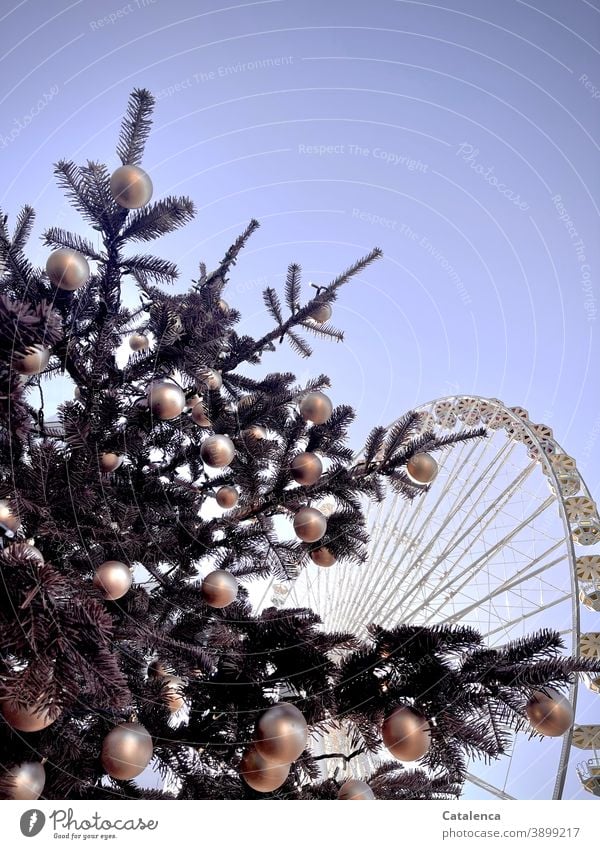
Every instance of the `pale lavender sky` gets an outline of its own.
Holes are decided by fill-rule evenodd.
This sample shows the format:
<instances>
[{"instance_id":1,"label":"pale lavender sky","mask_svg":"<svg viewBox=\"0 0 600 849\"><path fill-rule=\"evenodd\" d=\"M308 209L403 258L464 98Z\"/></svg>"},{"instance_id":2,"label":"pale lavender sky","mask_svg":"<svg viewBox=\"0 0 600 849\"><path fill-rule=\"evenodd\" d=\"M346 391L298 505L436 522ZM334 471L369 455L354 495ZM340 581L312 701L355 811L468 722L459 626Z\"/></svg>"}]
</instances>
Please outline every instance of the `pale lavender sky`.
<instances>
[{"instance_id":1,"label":"pale lavender sky","mask_svg":"<svg viewBox=\"0 0 600 849\"><path fill-rule=\"evenodd\" d=\"M360 418L353 431L356 447L370 426L388 422L415 404L452 393L477 393L527 407L533 420L546 422L579 465L593 493L599 491L600 382L598 377L600 289L598 150L600 106L600 9L588 0L446 0L437 4L407 0L377 0L367 3L279 0L228 5L188 0L94 0L4 3L1 12L0 206L13 218L24 201L39 209L36 237L49 224L80 227L52 180L51 164L59 158L101 159L115 166L114 140L127 95L135 85L150 88L158 97L155 127L144 164L154 180L155 194L188 193L199 206L195 223L151 248L179 261L183 285L196 271L200 258L213 265L251 216L263 222L238 266L226 299L243 311L247 329L259 333L267 323L260 294L264 285L282 285L288 261L302 263L306 281L324 281L375 245L383 247L385 258L344 293L334 319L347 332L344 345L315 344L315 359L301 362L286 350L266 362L269 369L294 369L301 378L324 370L333 378L332 398L357 406ZM43 265L46 253L36 238L31 258ZM573 777L567 790L578 792Z\"/></svg>"}]
</instances>

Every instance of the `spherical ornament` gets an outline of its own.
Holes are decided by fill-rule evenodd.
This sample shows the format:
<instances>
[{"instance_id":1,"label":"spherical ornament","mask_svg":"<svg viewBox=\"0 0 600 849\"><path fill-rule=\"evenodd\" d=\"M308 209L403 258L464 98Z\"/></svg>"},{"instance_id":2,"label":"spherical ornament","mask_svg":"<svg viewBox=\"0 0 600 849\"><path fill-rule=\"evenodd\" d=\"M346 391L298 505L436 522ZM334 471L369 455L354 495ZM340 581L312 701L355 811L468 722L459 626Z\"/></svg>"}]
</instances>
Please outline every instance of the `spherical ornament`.
<instances>
[{"instance_id":1,"label":"spherical ornament","mask_svg":"<svg viewBox=\"0 0 600 849\"><path fill-rule=\"evenodd\" d=\"M130 780L141 774L151 761L153 754L153 745L151 736L145 727L135 722L129 722L117 726L108 733L103 742L101 756L101 762L104 769L111 777L120 780Z\"/></svg>"},{"instance_id":2,"label":"spherical ornament","mask_svg":"<svg viewBox=\"0 0 600 849\"><path fill-rule=\"evenodd\" d=\"M335 555L326 547L320 547L310 552L310 557L316 565L326 568L330 567L336 563Z\"/></svg>"},{"instance_id":3,"label":"spherical ornament","mask_svg":"<svg viewBox=\"0 0 600 849\"><path fill-rule=\"evenodd\" d=\"M222 377L221 372L213 369L206 369L201 373L200 378L207 386L209 390L216 391L220 389L222 385Z\"/></svg>"},{"instance_id":4,"label":"spherical ornament","mask_svg":"<svg viewBox=\"0 0 600 849\"><path fill-rule=\"evenodd\" d=\"M228 303L223 299L221 298L218 302L218 306L219 310L227 315L230 311L230 307Z\"/></svg>"},{"instance_id":5,"label":"spherical ornament","mask_svg":"<svg viewBox=\"0 0 600 849\"><path fill-rule=\"evenodd\" d=\"M202 444L200 451L201 457L204 463L211 467L218 468L228 466L235 456L235 447L230 438L225 435L219 434L208 437Z\"/></svg>"},{"instance_id":6,"label":"spherical ornament","mask_svg":"<svg viewBox=\"0 0 600 849\"><path fill-rule=\"evenodd\" d=\"M369 784L364 781L356 779L349 779L341 786L338 795L338 800L372 800L376 798Z\"/></svg>"},{"instance_id":7,"label":"spherical ornament","mask_svg":"<svg viewBox=\"0 0 600 849\"><path fill-rule=\"evenodd\" d=\"M284 784L288 777L290 769L290 764L275 764L267 762L258 752L254 746L250 746L243 754L240 766L240 774L244 781L253 789L262 793L272 792Z\"/></svg>"},{"instance_id":8,"label":"spherical ornament","mask_svg":"<svg viewBox=\"0 0 600 849\"><path fill-rule=\"evenodd\" d=\"M124 596L130 590L132 583L132 575L127 565L119 561L114 560L110 560L103 563L97 568L93 581L94 586L100 590L106 600L114 601Z\"/></svg>"},{"instance_id":9,"label":"spherical ornament","mask_svg":"<svg viewBox=\"0 0 600 849\"><path fill-rule=\"evenodd\" d=\"M186 398L186 407L191 410L198 404L201 403L201 397L196 393Z\"/></svg>"},{"instance_id":10,"label":"spherical ornament","mask_svg":"<svg viewBox=\"0 0 600 849\"><path fill-rule=\"evenodd\" d=\"M237 596L238 586L236 578L229 572L225 570L215 570L207 575L202 582L201 592L204 600L207 605L214 608L224 608L233 602Z\"/></svg>"},{"instance_id":11,"label":"spherical ornament","mask_svg":"<svg viewBox=\"0 0 600 849\"><path fill-rule=\"evenodd\" d=\"M50 356L50 349L39 344L27 347L23 353L17 353L13 356L12 363L13 368L22 375L31 375L38 374L44 371L48 364Z\"/></svg>"},{"instance_id":12,"label":"spherical ornament","mask_svg":"<svg viewBox=\"0 0 600 849\"><path fill-rule=\"evenodd\" d=\"M90 274L88 262L82 254L74 250L62 248L51 253L46 262L46 272L50 280L57 288L71 292L77 290L88 281Z\"/></svg>"},{"instance_id":13,"label":"spherical ornament","mask_svg":"<svg viewBox=\"0 0 600 849\"><path fill-rule=\"evenodd\" d=\"M163 662L157 659L155 659L149 664L148 669L148 677L153 678L160 677L164 677L170 675L169 671Z\"/></svg>"},{"instance_id":14,"label":"spherical ornament","mask_svg":"<svg viewBox=\"0 0 600 849\"><path fill-rule=\"evenodd\" d=\"M44 557L37 547L28 542L19 542L8 546L5 550L7 555L17 558L31 560L43 563L44 561Z\"/></svg>"},{"instance_id":15,"label":"spherical ornament","mask_svg":"<svg viewBox=\"0 0 600 849\"><path fill-rule=\"evenodd\" d=\"M392 756L403 761L412 761L420 759L428 752L431 742L431 728L426 718L411 707L402 705L393 710L385 719L382 726L382 736L384 744Z\"/></svg>"},{"instance_id":16,"label":"spherical ornament","mask_svg":"<svg viewBox=\"0 0 600 849\"><path fill-rule=\"evenodd\" d=\"M328 421L332 413L333 408L331 400L323 393L319 391L314 391L306 394L302 399L299 407L301 415L305 421L309 421L319 425L323 424Z\"/></svg>"},{"instance_id":17,"label":"spherical ornament","mask_svg":"<svg viewBox=\"0 0 600 849\"><path fill-rule=\"evenodd\" d=\"M310 316L312 319L318 323L324 323L330 320L332 315L332 306L328 303L322 303L315 307L313 311L311 311Z\"/></svg>"},{"instance_id":18,"label":"spherical ornament","mask_svg":"<svg viewBox=\"0 0 600 849\"><path fill-rule=\"evenodd\" d=\"M136 352L147 350L149 347L149 340L147 336L143 334L139 333L133 333L129 338L129 345L131 349Z\"/></svg>"},{"instance_id":19,"label":"spherical ornament","mask_svg":"<svg viewBox=\"0 0 600 849\"><path fill-rule=\"evenodd\" d=\"M426 485L431 483L437 475L438 471L438 465L435 459L430 455L426 453L418 453L409 459L406 466L406 473L412 482L419 485Z\"/></svg>"},{"instance_id":20,"label":"spherical ornament","mask_svg":"<svg viewBox=\"0 0 600 849\"><path fill-rule=\"evenodd\" d=\"M244 437L256 440L266 439L268 435L266 430L263 426L257 425L253 425L249 427L244 429L243 434Z\"/></svg>"},{"instance_id":21,"label":"spherical ornament","mask_svg":"<svg viewBox=\"0 0 600 849\"><path fill-rule=\"evenodd\" d=\"M207 416L202 402L198 402L193 406L191 415L192 419L195 423L201 427L210 427L211 425L210 419Z\"/></svg>"},{"instance_id":22,"label":"spherical ornament","mask_svg":"<svg viewBox=\"0 0 600 849\"><path fill-rule=\"evenodd\" d=\"M302 507L294 514L294 529L296 534L302 541L311 543L319 540L325 535L327 527L327 521L325 517L319 510L309 507Z\"/></svg>"},{"instance_id":23,"label":"spherical ornament","mask_svg":"<svg viewBox=\"0 0 600 849\"><path fill-rule=\"evenodd\" d=\"M43 791L46 778L46 774L43 764L39 762L24 762L15 766L8 770L7 776L9 784L8 791L9 798L13 800L37 800Z\"/></svg>"},{"instance_id":24,"label":"spherical ornament","mask_svg":"<svg viewBox=\"0 0 600 849\"><path fill-rule=\"evenodd\" d=\"M265 711L258 720L256 725L254 746L260 755L269 763L280 765L289 764L297 759L306 747L308 735L308 729L306 721L300 710L294 705L284 702L279 702Z\"/></svg>"},{"instance_id":25,"label":"spherical ornament","mask_svg":"<svg viewBox=\"0 0 600 849\"><path fill-rule=\"evenodd\" d=\"M164 687L163 688L163 698L170 712L174 713L182 708L185 702L182 692L185 683L183 679L172 675L163 676Z\"/></svg>"},{"instance_id":26,"label":"spherical ornament","mask_svg":"<svg viewBox=\"0 0 600 849\"><path fill-rule=\"evenodd\" d=\"M221 486L216 494L216 500L219 506L226 509L230 509L236 506L239 496L237 490L232 486Z\"/></svg>"},{"instance_id":27,"label":"spherical ornament","mask_svg":"<svg viewBox=\"0 0 600 849\"><path fill-rule=\"evenodd\" d=\"M544 736L555 737L561 736L571 728L574 718L572 707L568 699L562 693L546 687L544 691L535 691L526 706L526 713L529 720L534 729Z\"/></svg>"},{"instance_id":28,"label":"spherical ornament","mask_svg":"<svg viewBox=\"0 0 600 849\"><path fill-rule=\"evenodd\" d=\"M52 724L57 717L51 716L47 708L42 707L42 701L40 698L37 702L30 706L23 707L12 701L8 700L2 702L1 710L5 720L14 729L25 732L36 732L46 728Z\"/></svg>"},{"instance_id":29,"label":"spherical ornament","mask_svg":"<svg viewBox=\"0 0 600 849\"><path fill-rule=\"evenodd\" d=\"M122 207L128 209L138 209L146 205L152 197L153 187L150 177L144 170L134 165L123 165L114 171L110 179L110 189L114 200Z\"/></svg>"},{"instance_id":30,"label":"spherical ornament","mask_svg":"<svg viewBox=\"0 0 600 849\"><path fill-rule=\"evenodd\" d=\"M298 483L305 486L309 486L314 484L320 479L323 468L320 458L314 452L302 452L293 458L290 467L293 479Z\"/></svg>"},{"instance_id":31,"label":"spherical ornament","mask_svg":"<svg viewBox=\"0 0 600 849\"><path fill-rule=\"evenodd\" d=\"M121 465L124 458L123 456L113 452L103 452L98 457L100 470L104 473L110 473L118 469Z\"/></svg>"},{"instance_id":32,"label":"spherical ornament","mask_svg":"<svg viewBox=\"0 0 600 849\"><path fill-rule=\"evenodd\" d=\"M182 412L185 406L185 395L179 386L171 381L165 380L153 381L149 388L147 396L147 401L153 415L162 420L170 420L179 416Z\"/></svg>"},{"instance_id":33,"label":"spherical ornament","mask_svg":"<svg viewBox=\"0 0 600 849\"><path fill-rule=\"evenodd\" d=\"M6 527L6 528L14 533L18 531L21 525L21 521L17 515L13 511L8 501L4 500L0 500L0 523Z\"/></svg>"}]
</instances>

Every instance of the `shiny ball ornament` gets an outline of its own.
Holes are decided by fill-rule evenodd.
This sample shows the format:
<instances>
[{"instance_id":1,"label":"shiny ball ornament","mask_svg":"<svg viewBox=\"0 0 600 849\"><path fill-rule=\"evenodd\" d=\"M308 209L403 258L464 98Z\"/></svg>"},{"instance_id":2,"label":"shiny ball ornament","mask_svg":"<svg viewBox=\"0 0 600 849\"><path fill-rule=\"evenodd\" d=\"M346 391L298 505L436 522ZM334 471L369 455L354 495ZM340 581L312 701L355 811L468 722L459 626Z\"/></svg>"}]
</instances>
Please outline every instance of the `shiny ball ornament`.
<instances>
[{"instance_id":1,"label":"shiny ball ornament","mask_svg":"<svg viewBox=\"0 0 600 849\"><path fill-rule=\"evenodd\" d=\"M21 521L17 515L13 511L9 503L4 500L0 500L0 522L9 530L14 533L18 531L21 525Z\"/></svg>"},{"instance_id":2,"label":"shiny ball ornament","mask_svg":"<svg viewBox=\"0 0 600 849\"><path fill-rule=\"evenodd\" d=\"M30 733L39 731L44 729L51 725L55 720L57 716L51 716L48 709L41 707L41 700L34 704L26 707L20 706L14 702L7 700L2 702L1 709L2 714L7 723L14 729L21 731Z\"/></svg>"},{"instance_id":3,"label":"shiny ball ornament","mask_svg":"<svg viewBox=\"0 0 600 849\"><path fill-rule=\"evenodd\" d=\"M254 746L250 746L243 754L240 766L240 774L244 781L253 789L262 793L272 792L284 784L288 777L290 769L290 764L275 764L267 762L259 753Z\"/></svg>"},{"instance_id":4,"label":"shiny ball ornament","mask_svg":"<svg viewBox=\"0 0 600 849\"><path fill-rule=\"evenodd\" d=\"M266 439L268 435L266 430L263 426L257 425L253 425L243 430L243 437L257 440L261 440Z\"/></svg>"},{"instance_id":5,"label":"shiny ball ornament","mask_svg":"<svg viewBox=\"0 0 600 849\"><path fill-rule=\"evenodd\" d=\"M420 759L428 752L431 742L431 729L429 723L425 717L411 707L402 705L396 708L385 719L382 726L382 737L384 744L392 756L403 761L414 761Z\"/></svg>"},{"instance_id":6,"label":"shiny ball ornament","mask_svg":"<svg viewBox=\"0 0 600 849\"><path fill-rule=\"evenodd\" d=\"M338 795L338 800L374 800L375 796L369 784L364 781L356 779L349 779L341 786Z\"/></svg>"},{"instance_id":7,"label":"shiny ball ornament","mask_svg":"<svg viewBox=\"0 0 600 849\"><path fill-rule=\"evenodd\" d=\"M88 281L90 274L88 262L82 254L74 250L62 248L51 253L46 262L46 272L53 285L62 290L71 292L80 288Z\"/></svg>"},{"instance_id":8,"label":"shiny ball ornament","mask_svg":"<svg viewBox=\"0 0 600 849\"><path fill-rule=\"evenodd\" d=\"M227 315L230 311L230 307L228 303L223 299L221 298L218 302L218 306L219 310Z\"/></svg>"},{"instance_id":9,"label":"shiny ball ornament","mask_svg":"<svg viewBox=\"0 0 600 849\"><path fill-rule=\"evenodd\" d=\"M239 496L235 487L226 485L219 488L216 494L216 500L219 506L225 509L231 509L236 506Z\"/></svg>"},{"instance_id":10,"label":"shiny ball ornament","mask_svg":"<svg viewBox=\"0 0 600 849\"><path fill-rule=\"evenodd\" d=\"M94 586L100 590L106 600L114 601L124 596L130 590L132 583L132 575L127 565L119 561L113 560L102 563L97 569L93 581Z\"/></svg>"},{"instance_id":11,"label":"shiny ball ornament","mask_svg":"<svg viewBox=\"0 0 600 849\"><path fill-rule=\"evenodd\" d=\"M41 345L37 344L29 347L21 354L15 354L12 360L12 367L19 373L25 375L31 375L38 374L44 371L48 364L50 356L50 349Z\"/></svg>"},{"instance_id":12,"label":"shiny ball ornament","mask_svg":"<svg viewBox=\"0 0 600 849\"><path fill-rule=\"evenodd\" d=\"M225 435L219 434L208 437L202 444L200 451L201 458L206 465L215 468L221 468L229 465L235 456L235 447L231 439Z\"/></svg>"},{"instance_id":13,"label":"shiny ball ornament","mask_svg":"<svg viewBox=\"0 0 600 849\"><path fill-rule=\"evenodd\" d=\"M222 376L219 371L212 369L207 369L202 373L200 377L210 390L215 391L219 390L222 386Z\"/></svg>"},{"instance_id":14,"label":"shiny ball ornament","mask_svg":"<svg viewBox=\"0 0 600 849\"><path fill-rule=\"evenodd\" d=\"M162 677L164 682L163 691L163 698L167 707L171 713L175 713L183 707L185 703L184 697L182 691L185 684L184 680L176 676L171 675L167 675Z\"/></svg>"},{"instance_id":15,"label":"shiny ball ornament","mask_svg":"<svg viewBox=\"0 0 600 849\"><path fill-rule=\"evenodd\" d=\"M328 568L332 566L336 563L335 555L326 547L320 547L310 552L310 556L314 563L319 567Z\"/></svg>"},{"instance_id":16,"label":"shiny ball ornament","mask_svg":"<svg viewBox=\"0 0 600 849\"><path fill-rule=\"evenodd\" d=\"M406 466L406 473L412 482L419 485L428 485L436 478L438 471L438 465L435 459L430 455L426 453L419 453L409 459Z\"/></svg>"},{"instance_id":17,"label":"shiny ball ornament","mask_svg":"<svg viewBox=\"0 0 600 849\"><path fill-rule=\"evenodd\" d=\"M225 570L215 570L207 575L202 582L201 591L202 596L206 604L211 607L219 609L226 607L234 601L237 595L238 589L238 583L235 577L229 572Z\"/></svg>"},{"instance_id":18,"label":"shiny ball ornament","mask_svg":"<svg viewBox=\"0 0 600 849\"><path fill-rule=\"evenodd\" d=\"M325 535L327 527L327 521L324 515L320 511L315 508L307 507L302 507L294 514L294 529L296 534L302 541L310 543L318 541Z\"/></svg>"},{"instance_id":19,"label":"shiny ball ornament","mask_svg":"<svg viewBox=\"0 0 600 849\"><path fill-rule=\"evenodd\" d=\"M321 476L323 469L322 463L319 457L313 452L302 452L293 458L290 467L293 479L298 483L304 486L309 486L318 482Z\"/></svg>"},{"instance_id":20,"label":"shiny ball ornament","mask_svg":"<svg viewBox=\"0 0 600 849\"><path fill-rule=\"evenodd\" d=\"M211 427L211 422L206 413L203 404L200 402L193 406L191 415L192 419L195 423L201 427Z\"/></svg>"},{"instance_id":21,"label":"shiny ball ornament","mask_svg":"<svg viewBox=\"0 0 600 849\"><path fill-rule=\"evenodd\" d=\"M170 672L162 661L155 659L149 664L148 669L148 677L153 678L169 676Z\"/></svg>"},{"instance_id":22,"label":"shiny ball ornament","mask_svg":"<svg viewBox=\"0 0 600 849\"><path fill-rule=\"evenodd\" d=\"M526 714L533 728L544 736L555 737L560 737L571 728L574 718L572 707L568 699L558 691L547 687L545 691L535 691L526 706Z\"/></svg>"},{"instance_id":23,"label":"shiny ball ornament","mask_svg":"<svg viewBox=\"0 0 600 849\"><path fill-rule=\"evenodd\" d=\"M201 403L201 398L197 393L192 395L186 399L186 407L191 411L197 404Z\"/></svg>"},{"instance_id":24,"label":"shiny ball ornament","mask_svg":"<svg viewBox=\"0 0 600 849\"><path fill-rule=\"evenodd\" d=\"M153 745L151 736L145 727L135 722L129 722L117 726L108 733L102 744L101 761L104 770L112 777L119 780L130 780L141 774L151 761L153 754Z\"/></svg>"},{"instance_id":25,"label":"shiny ball ornament","mask_svg":"<svg viewBox=\"0 0 600 849\"><path fill-rule=\"evenodd\" d=\"M332 316L332 306L328 303L322 303L315 307L315 309L310 313L310 317L315 321L322 324L330 320Z\"/></svg>"},{"instance_id":26,"label":"shiny ball ornament","mask_svg":"<svg viewBox=\"0 0 600 849\"><path fill-rule=\"evenodd\" d=\"M319 391L314 391L306 394L302 399L299 406L301 416L306 421L319 425L326 423L331 416L333 408L331 400L323 393Z\"/></svg>"},{"instance_id":27,"label":"shiny ball ornament","mask_svg":"<svg viewBox=\"0 0 600 849\"><path fill-rule=\"evenodd\" d=\"M182 412L185 406L185 395L179 386L171 381L161 380L152 383L148 390L147 401L153 415L162 420L171 420L178 417Z\"/></svg>"},{"instance_id":28,"label":"shiny ball ornament","mask_svg":"<svg viewBox=\"0 0 600 849\"><path fill-rule=\"evenodd\" d=\"M255 730L254 745L260 756L268 763L279 765L286 765L296 760L306 748L308 733L307 723L301 711L295 705L285 702L279 702L265 711L257 721Z\"/></svg>"},{"instance_id":29,"label":"shiny ball ornament","mask_svg":"<svg viewBox=\"0 0 600 849\"><path fill-rule=\"evenodd\" d=\"M104 473L110 473L116 471L121 465L124 458L123 456L113 452L103 452L98 457L100 470Z\"/></svg>"},{"instance_id":30,"label":"shiny ball ornament","mask_svg":"<svg viewBox=\"0 0 600 849\"><path fill-rule=\"evenodd\" d=\"M114 171L110 179L110 189L114 200L122 207L128 209L138 209L144 207L152 199L153 187L152 182L148 174L142 169L134 165L123 165Z\"/></svg>"},{"instance_id":31,"label":"shiny ball ornament","mask_svg":"<svg viewBox=\"0 0 600 849\"><path fill-rule=\"evenodd\" d=\"M11 800L37 800L43 792L46 778L45 770L43 764L39 762L24 762L9 769L7 773L8 785L8 795Z\"/></svg>"},{"instance_id":32,"label":"shiny ball ornament","mask_svg":"<svg viewBox=\"0 0 600 849\"><path fill-rule=\"evenodd\" d=\"M147 336L143 334L139 333L133 333L129 338L129 346L132 351L137 352L147 350L149 347L149 340Z\"/></svg>"}]
</instances>

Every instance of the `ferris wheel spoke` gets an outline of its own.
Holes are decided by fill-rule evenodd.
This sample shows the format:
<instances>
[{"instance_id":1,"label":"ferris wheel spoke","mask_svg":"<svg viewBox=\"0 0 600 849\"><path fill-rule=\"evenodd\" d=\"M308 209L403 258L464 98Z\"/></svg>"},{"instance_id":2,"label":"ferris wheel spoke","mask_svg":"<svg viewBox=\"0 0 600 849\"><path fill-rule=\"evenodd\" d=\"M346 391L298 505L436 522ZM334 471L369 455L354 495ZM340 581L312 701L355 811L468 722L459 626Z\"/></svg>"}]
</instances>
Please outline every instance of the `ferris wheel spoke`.
<instances>
[{"instance_id":1,"label":"ferris wheel spoke","mask_svg":"<svg viewBox=\"0 0 600 849\"><path fill-rule=\"evenodd\" d=\"M561 547L563 541L559 541L537 558L529 563L518 572L511 578L501 583L492 591L474 601L471 605L461 608L453 613L449 616L439 620L439 622L444 624L457 621L463 618L478 608L483 606L486 602L496 598L497 596L509 591L523 583L555 567L563 561L563 555L553 560L546 562L534 569L531 568L543 560L546 556Z\"/></svg>"},{"instance_id":2,"label":"ferris wheel spoke","mask_svg":"<svg viewBox=\"0 0 600 849\"><path fill-rule=\"evenodd\" d=\"M467 773L466 780L500 799L507 800L514 800L515 797L498 788L477 776L471 773Z\"/></svg>"},{"instance_id":3,"label":"ferris wheel spoke","mask_svg":"<svg viewBox=\"0 0 600 849\"><path fill-rule=\"evenodd\" d=\"M569 592L564 594L560 597L552 601L538 607L524 614L517 618L505 622L500 626L494 629L488 631L482 634L483 639L488 638L498 633L503 631L508 635L512 627L540 613L566 601L571 599L571 593Z\"/></svg>"},{"instance_id":4,"label":"ferris wheel spoke","mask_svg":"<svg viewBox=\"0 0 600 849\"><path fill-rule=\"evenodd\" d=\"M456 568L472 548L474 543L479 540L487 525L477 534L457 560L452 565L453 569L452 578L444 583L439 583L431 589L429 596L423 603L416 608L410 610L409 615L414 616L430 604L432 599L437 597L442 593L452 590L456 593L478 574L492 558L523 530L528 527L533 520L542 514L554 503L554 499L550 496L531 514L514 527L510 532L484 552L482 555L460 572L453 574ZM440 610L441 606L436 609L433 615Z\"/></svg>"}]
</instances>

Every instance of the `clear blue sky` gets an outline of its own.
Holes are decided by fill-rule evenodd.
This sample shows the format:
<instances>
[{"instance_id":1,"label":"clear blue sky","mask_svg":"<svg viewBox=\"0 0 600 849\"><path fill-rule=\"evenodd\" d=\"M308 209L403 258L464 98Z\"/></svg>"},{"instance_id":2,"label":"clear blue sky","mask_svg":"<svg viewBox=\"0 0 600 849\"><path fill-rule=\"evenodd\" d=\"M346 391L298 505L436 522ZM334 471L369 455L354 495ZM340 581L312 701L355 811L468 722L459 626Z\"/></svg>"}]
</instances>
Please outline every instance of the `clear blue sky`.
<instances>
[{"instance_id":1,"label":"clear blue sky","mask_svg":"<svg viewBox=\"0 0 600 849\"><path fill-rule=\"evenodd\" d=\"M301 262L307 281L325 281L376 244L386 256L344 293L334 317L347 334L344 345L315 344L315 359L301 362L287 351L267 362L270 369L295 369L301 378L324 370L333 377L333 400L354 404L360 416L352 434L357 447L370 426L390 421L412 405L452 393L477 393L527 407L533 420L550 423L562 444L578 461L592 491L599 492L600 383L599 378L600 269L598 163L600 100L600 10L587 0L443 0L438 4L400 0L377 0L367 3L279 0L234 4L180 0L91 0L13 1L0 11L2 95L0 117L0 205L13 218L22 202L34 204L39 214L35 237L49 224L80 227L52 180L51 164L59 158L101 159L115 166L114 139L128 93L135 85L150 88L158 95L155 129L144 160L158 195L188 193L199 206L196 222L152 249L180 262L182 285L196 272L199 259L213 265L251 216L263 223L239 265L226 299L244 312L246 327L257 334L268 324L260 295L263 285L282 285L288 261ZM31 257L43 265L46 253L36 237Z\"/></svg>"}]
</instances>

